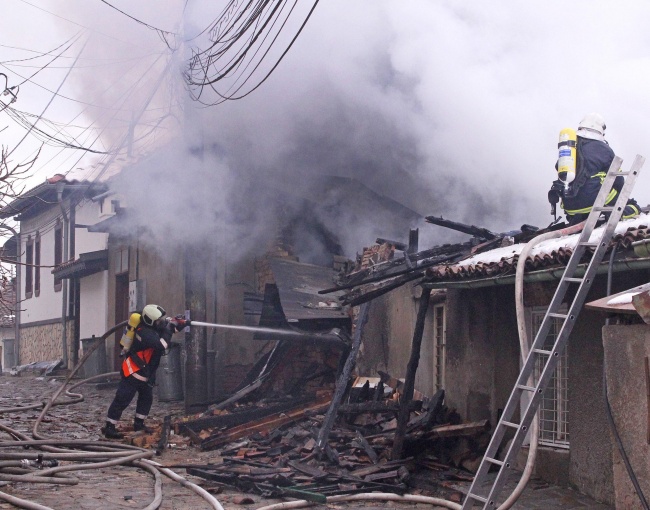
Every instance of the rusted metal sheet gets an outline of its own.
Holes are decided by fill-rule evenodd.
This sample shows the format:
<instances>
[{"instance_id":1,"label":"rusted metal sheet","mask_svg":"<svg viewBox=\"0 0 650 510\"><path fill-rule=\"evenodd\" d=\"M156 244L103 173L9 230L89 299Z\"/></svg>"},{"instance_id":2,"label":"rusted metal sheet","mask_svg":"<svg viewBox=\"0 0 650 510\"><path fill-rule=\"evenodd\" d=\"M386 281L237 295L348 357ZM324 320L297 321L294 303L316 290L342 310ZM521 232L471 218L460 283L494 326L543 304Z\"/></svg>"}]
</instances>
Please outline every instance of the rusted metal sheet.
<instances>
[{"instance_id":1,"label":"rusted metal sheet","mask_svg":"<svg viewBox=\"0 0 650 510\"><path fill-rule=\"evenodd\" d=\"M635 310L639 314L646 324L650 324L650 290L646 290L632 297L632 303ZM650 284L647 285L650 287Z\"/></svg>"},{"instance_id":2,"label":"rusted metal sheet","mask_svg":"<svg viewBox=\"0 0 650 510\"><path fill-rule=\"evenodd\" d=\"M641 312L637 310L634 304L634 298L638 295L650 291L650 283L642 285L608 296L595 300L585 304L585 308L592 310L609 313L632 314L638 314L642 316ZM650 310L646 304L646 314ZM640 307L642 308L645 306L641 304ZM644 299L639 297L639 300Z\"/></svg>"}]
</instances>

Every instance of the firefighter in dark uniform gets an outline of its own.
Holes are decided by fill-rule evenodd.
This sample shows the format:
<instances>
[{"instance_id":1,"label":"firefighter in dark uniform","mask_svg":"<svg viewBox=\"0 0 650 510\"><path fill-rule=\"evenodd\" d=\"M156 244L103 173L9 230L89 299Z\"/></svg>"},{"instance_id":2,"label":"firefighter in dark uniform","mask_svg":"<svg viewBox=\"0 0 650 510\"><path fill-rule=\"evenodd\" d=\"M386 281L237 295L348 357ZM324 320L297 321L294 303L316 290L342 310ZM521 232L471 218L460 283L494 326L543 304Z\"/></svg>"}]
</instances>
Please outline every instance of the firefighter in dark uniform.
<instances>
[{"instance_id":1,"label":"firefighter in dark uniform","mask_svg":"<svg viewBox=\"0 0 650 510\"><path fill-rule=\"evenodd\" d=\"M141 323L136 327L133 343L128 351L122 364L122 377L113 400L108 410L106 423L102 430L105 437L112 439L120 439L124 436L115 429L123 412L131 402L136 394L138 395L133 426L135 431L148 431L144 423L153 403L153 389L155 381L156 370L160 362L160 358L171 345L171 338L174 333L182 329L190 323L180 318L165 320L166 311L158 305L151 304L145 306L141 314Z\"/></svg>"},{"instance_id":2,"label":"firefighter in dark uniform","mask_svg":"<svg viewBox=\"0 0 650 510\"><path fill-rule=\"evenodd\" d=\"M577 132L577 142L576 173L575 177L566 190L564 182L558 179L553 184L548 194L549 203L555 204L560 200L570 226L583 221L587 218L603 183L615 155L605 139L605 131L606 127L603 117L596 113L592 113L585 116L579 125ZM613 205L624 183L624 176L615 178L615 183L604 205ZM623 212L622 219L630 218L639 214L640 209L635 199L629 199Z\"/></svg>"}]
</instances>

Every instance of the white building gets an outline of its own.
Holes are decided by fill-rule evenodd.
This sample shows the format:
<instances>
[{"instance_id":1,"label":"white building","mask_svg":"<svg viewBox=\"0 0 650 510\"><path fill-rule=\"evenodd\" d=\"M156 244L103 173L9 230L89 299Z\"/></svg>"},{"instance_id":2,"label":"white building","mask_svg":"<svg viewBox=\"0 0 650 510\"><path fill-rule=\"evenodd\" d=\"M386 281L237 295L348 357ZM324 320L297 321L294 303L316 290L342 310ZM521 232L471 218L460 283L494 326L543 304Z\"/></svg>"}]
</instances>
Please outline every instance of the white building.
<instances>
[{"instance_id":1,"label":"white building","mask_svg":"<svg viewBox=\"0 0 650 510\"><path fill-rule=\"evenodd\" d=\"M103 334L107 327L107 270L108 265L107 234L88 232L87 226L92 225L112 214L109 201L93 199L106 191L105 185L81 181L69 181L58 174L24 194L0 211L0 218L14 218L19 224L18 234L17 297L15 359L17 365L61 359L70 369L78 358L81 339Z\"/></svg>"}]
</instances>

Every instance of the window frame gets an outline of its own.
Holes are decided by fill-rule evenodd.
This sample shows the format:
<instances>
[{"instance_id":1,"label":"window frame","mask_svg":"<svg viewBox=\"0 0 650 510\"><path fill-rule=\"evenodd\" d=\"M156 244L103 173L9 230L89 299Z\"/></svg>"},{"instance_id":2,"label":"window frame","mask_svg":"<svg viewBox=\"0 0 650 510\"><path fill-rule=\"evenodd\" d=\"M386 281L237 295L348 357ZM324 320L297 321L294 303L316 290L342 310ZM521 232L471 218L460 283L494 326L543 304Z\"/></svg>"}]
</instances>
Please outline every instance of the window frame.
<instances>
[{"instance_id":1,"label":"window frame","mask_svg":"<svg viewBox=\"0 0 650 510\"><path fill-rule=\"evenodd\" d=\"M41 259L41 237L39 232L37 231L35 235L34 244L34 265L33 284L34 296L37 297L40 295L41 271L40 273Z\"/></svg>"},{"instance_id":2,"label":"window frame","mask_svg":"<svg viewBox=\"0 0 650 510\"><path fill-rule=\"evenodd\" d=\"M568 373L569 367L568 352L566 347L559 360L555 371L540 401L538 412L539 416L539 444L545 446L564 449L570 449L568 382ZM531 344L548 309L545 305L527 308L528 328ZM554 318L544 348L552 342L557 335L562 324L561 318ZM546 360L543 355L538 355L534 373L536 379L538 378ZM564 304L558 311L566 314L567 308Z\"/></svg>"},{"instance_id":3,"label":"window frame","mask_svg":"<svg viewBox=\"0 0 650 510\"><path fill-rule=\"evenodd\" d=\"M63 261L63 225L60 219L58 219L54 229L54 266L55 268L60 265ZM62 283L61 279L57 279L55 276L54 281L54 291L58 292L62 290Z\"/></svg>"},{"instance_id":4,"label":"window frame","mask_svg":"<svg viewBox=\"0 0 650 510\"><path fill-rule=\"evenodd\" d=\"M31 235L27 237L25 251L25 299L30 299L33 295L33 277L34 255L34 241Z\"/></svg>"},{"instance_id":5,"label":"window frame","mask_svg":"<svg viewBox=\"0 0 650 510\"><path fill-rule=\"evenodd\" d=\"M446 307L446 303L438 303L433 306L433 314L432 318L433 332L433 381L434 392L445 388L446 370L446 318L447 312Z\"/></svg>"}]
</instances>

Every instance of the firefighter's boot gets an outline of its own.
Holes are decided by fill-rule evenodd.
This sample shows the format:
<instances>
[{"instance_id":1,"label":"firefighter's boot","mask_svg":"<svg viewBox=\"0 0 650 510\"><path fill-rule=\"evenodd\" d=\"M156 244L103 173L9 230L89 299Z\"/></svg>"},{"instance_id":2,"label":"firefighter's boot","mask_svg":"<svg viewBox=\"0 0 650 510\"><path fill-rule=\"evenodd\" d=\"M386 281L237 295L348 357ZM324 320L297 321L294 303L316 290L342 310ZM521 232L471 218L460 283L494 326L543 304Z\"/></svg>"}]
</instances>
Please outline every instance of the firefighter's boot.
<instances>
[{"instance_id":1,"label":"firefighter's boot","mask_svg":"<svg viewBox=\"0 0 650 510\"><path fill-rule=\"evenodd\" d=\"M101 430L105 437L109 439L123 439L124 435L117 430L114 423L107 421L105 426Z\"/></svg>"},{"instance_id":2,"label":"firefighter's boot","mask_svg":"<svg viewBox=\"0 0 650 510\"><path fill-rule=\"evenodd\" d=\"M146 434L151 434L153 431L149 428L145 426L144 419L140 418L136 418L134 419L133 428L135 432L143 431Z\"/></svg>"}]
</instances>

